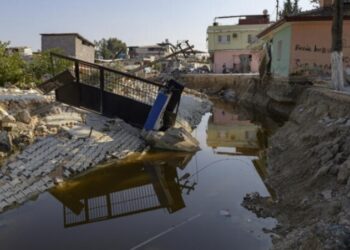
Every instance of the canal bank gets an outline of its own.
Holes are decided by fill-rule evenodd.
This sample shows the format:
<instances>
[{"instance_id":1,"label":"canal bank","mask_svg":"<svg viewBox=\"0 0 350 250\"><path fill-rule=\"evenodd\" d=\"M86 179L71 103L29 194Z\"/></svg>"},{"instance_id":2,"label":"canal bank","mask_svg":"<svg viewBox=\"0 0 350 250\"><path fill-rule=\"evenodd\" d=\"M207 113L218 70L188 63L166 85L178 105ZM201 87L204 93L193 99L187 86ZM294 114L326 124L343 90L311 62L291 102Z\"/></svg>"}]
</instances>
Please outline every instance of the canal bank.
<instances>
[{"instance_id":1,"label":"canal bank","mask_svg":"<svg viewBox=\"0 0 350 250\"><path fill-rule=\"evenodd\" d=\"M350 94L333 91L326 88L275 81L263 81L253 78L229 85L221 84L210 89L198 87L201 91L232 102L255 108L263 114L268 114L286 121L269 140L269 146L267 153L268 176L265 182L275 191L277 196L274 201L256 194L251 194L245 197L242 205L263 217L275 217L279 222L273 232L274 249L349 249L350 245L350 158Z\"/></svg>"}]
</instances>

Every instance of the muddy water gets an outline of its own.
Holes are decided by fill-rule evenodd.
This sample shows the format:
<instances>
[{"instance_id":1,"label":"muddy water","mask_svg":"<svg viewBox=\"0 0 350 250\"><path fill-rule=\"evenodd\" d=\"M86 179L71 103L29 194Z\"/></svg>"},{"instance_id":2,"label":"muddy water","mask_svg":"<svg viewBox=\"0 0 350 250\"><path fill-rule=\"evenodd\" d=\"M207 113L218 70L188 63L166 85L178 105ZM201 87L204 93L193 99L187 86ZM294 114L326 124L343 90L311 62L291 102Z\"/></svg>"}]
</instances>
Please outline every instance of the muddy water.
<instances>
[{"instance_id":1,"label":"muddy water","mask_svg":"<svg viewBox=\"0 0 350 250\"><path fill-rule=\"evenodd\" d=\"M145 155L136 155L121 162L109 164L85 175L66 182L20 207L0 215L0 242L2 250L13 249L150 249L268 249L272 245L269 236L263 233L263 228L273 228L275 219L259 219L240 205L245 194L252 192L258 192L265 197L271 195L262 180L266 174L263 149L266 145L265 135L266 131L260 126L253 123L229 106L217 104L212 113L204 116L202 122L194 133L200 142L202 150L195 154L189 154L169 152L152 152Z\"/></svg>"}]
</instances>

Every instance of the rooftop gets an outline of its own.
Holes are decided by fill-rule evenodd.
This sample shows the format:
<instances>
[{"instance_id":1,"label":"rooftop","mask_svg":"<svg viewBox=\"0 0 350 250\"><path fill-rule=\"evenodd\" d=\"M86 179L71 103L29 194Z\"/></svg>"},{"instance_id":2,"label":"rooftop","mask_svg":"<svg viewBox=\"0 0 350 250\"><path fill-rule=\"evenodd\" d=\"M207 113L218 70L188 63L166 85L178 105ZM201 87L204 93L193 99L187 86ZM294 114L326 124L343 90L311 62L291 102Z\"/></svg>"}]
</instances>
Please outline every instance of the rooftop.
<instances>
[{"instance_id":1,"label":"rooftop","mask_svg":"<svg viewBox=\"0 0 350 250\"><path fill-rule=\"evenodd\" d=\"M281 19L277 22L270 26L256 36L259 38L263 37L272 31L286 23L291 22L295 22L316 21L329 21L333 19L333 8L331 7L322 7L324 8L319 8L307 11L304 11L296 14L288 15ZM350 6L346 2L344 10L344 20L350 20Z\"/></svg>"},{"instance_id":2,"label":"rooftop","mask_svg":"<svg viewBox=\"0 0 350 250\"><path fill-rule=\"evenodd\" d=\"M43 33L39 35L44 36L75 36L77 37L84 42L91 46L95 46L94 43L93 43L78 33Z\"/></svg>"}]
</instances>

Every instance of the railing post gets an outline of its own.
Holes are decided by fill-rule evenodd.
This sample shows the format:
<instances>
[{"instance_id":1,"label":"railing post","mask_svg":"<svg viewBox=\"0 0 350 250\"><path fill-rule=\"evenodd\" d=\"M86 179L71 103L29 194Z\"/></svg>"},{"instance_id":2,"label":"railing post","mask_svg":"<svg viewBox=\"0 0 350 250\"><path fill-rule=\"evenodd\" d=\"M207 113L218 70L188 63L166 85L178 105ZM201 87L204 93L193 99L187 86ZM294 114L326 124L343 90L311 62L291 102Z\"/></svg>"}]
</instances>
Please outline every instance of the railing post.
<instances>
[{"instance_id":1,"label":"railing post","mask_svg":"<svg viewBox=\"0 0 350 250\"><path fill-rule=\"evenodd\" d=\"M79 66L79 62L77 61L75 61L75 72L76 82L79 83L80 83L80 77Z\"/></svg>"},{"instance_id":2,"label":"railing post","mask_svg":"<svg viewBox=\"0 0 350 250\"><path fill-rule=\"evenodd\" d=\"M100 111L103 115L104 113L104 86L105 82L104 73L105 72L103 68L100 68Z\"/></svg>"},{"instance_id":3,"label":"railing post","mask_svg":"<svg viewBox=\"0 0 350 250\"><path fill-rule=\"evenodd\" d=\"M77 61L74 61L75 68L75 72L76 82L78 84L79 96L78 95L79 101L79 106L81 105L82 101L82 92L80 84L80 74L79 65L79 61L75 60Z\"/></svg>"}]
</instances>

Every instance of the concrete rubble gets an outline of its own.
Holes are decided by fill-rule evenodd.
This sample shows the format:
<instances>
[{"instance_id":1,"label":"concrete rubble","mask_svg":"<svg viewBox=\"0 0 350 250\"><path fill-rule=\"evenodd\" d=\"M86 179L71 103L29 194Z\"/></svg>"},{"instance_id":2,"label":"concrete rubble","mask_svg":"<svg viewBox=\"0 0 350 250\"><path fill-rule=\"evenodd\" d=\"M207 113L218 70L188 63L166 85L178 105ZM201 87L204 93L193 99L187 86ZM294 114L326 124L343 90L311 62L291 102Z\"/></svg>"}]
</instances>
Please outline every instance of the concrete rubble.
<instances>
[{"instance_id":1,"label":"concrete rubble","mask_svg":"<svg viewBox=\"0 0 350 250\"><path fill-rule=\"evenodd\" d=\"M211 110L212 104L206 97L207 96L202 96L197 93L193 91L192 92L188 90L187 93L182 96L178 113L177 121L174 127L162 132L151 131L143 134L144 139L154 148L161 149L176 151L189 152L195 152L200 149L198 141L192 136L190 132L199 124L201 120L203 115ZM197 96L192 95L196 94Z\"/></svg>"},{"instance_id":2,"label":"concrete rubble","mask_svg":"<svg viewBox=\"0 0 350 250\"><path fill-rule=\"evenodd\" d=\"M147 144L141 135L141 130L135 128L118 119L109 119L92 112L71 107L55 102L51 96L46 97L33 90L26 91L15 89L0 89L0 116L2 123L2 130L0 134L0 149L3 162L0 172L0 212L12 207L23 203L54 186L56 181L65 179L82 173L111 158L121 159L134 152L139 152L145 150ZM195 117L201 117L210 107L209 101L203 101L193 96L194 100L191 109ZM191 128L196 126L201 120L197 118L187 121L188 117L180 117L181 121ZM188 101L185 101L185 105L181 105L179 113L187 113L182 110L187 108ZM184 100L193 98L188 94Z\"/></svg>"},{"instance_id":3,"label":"concrete rubble","mask_svg":"<svg viewBox=\"0 0 350 250\"><path fill-rule=\"evenodd\" d=\"M171 128L164 132L150 132L145 135L145 140L154 148L186 152L195 152L200 149L198 141L187 131L183 128Z\"/></svg>"}]
</instances>

